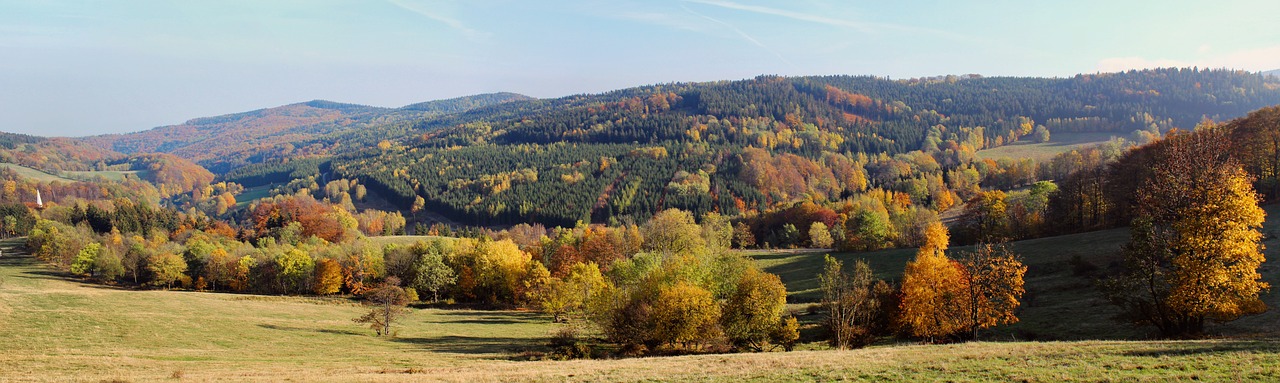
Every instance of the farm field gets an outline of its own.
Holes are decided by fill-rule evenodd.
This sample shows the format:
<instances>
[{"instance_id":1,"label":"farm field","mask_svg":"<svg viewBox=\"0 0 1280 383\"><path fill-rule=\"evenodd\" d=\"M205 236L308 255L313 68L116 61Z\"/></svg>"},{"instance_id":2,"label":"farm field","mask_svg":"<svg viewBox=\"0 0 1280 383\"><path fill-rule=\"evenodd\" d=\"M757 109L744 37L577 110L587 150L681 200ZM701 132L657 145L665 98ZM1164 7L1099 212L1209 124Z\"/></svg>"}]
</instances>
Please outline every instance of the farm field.
<instances>
[{"instance_id":1,"label":"farm field","mask_svg":"<svg viewBox=\"0 0 1280 383\"><path fill-rule=\"evenodd\" d=\"M1219 327L1221 339L1190 341L1137 341L1143 334L1110 321L1111 310L1092 289L1087 277L1071 274L1069 260L1076 255L1104 266L1128 235L1123 229L1018 242L1013 244L1031 267L1028 278L1029 301L1021 314L1024 322L982 335L988 342L945 345L884 344L861 350L833 351L816 342L800 347L809 351L577 361L520 361L523 353L545 351L545 339L558 327L536 312L417 309L402 323L395 339L375 338L370 330L350 321L365 310L356 303L340 298L285 297L177 291L133 291L75 282L19 252L20 240L3 241L4 257L0 258L0 340L0 381L279 381L289 379L304 381L657 381L670 380L736 381L812 381L851 380L908 381L947 379L960 381L1271 380L1280 379L1280 341L1273 327L1279 317L1275 311ZM796 302L812 301L822 253L800 251L750 252L764 269L782 275ZM908 249L863 253L836 253L843 260L866 258L882 277L893 278L914 252ZM1263 275L1274 284L1278 282L1275 266L1267 264ZM1265 300L1275 307L1277 294L1273 290Z\"/></svg>"},{"instance_id":2,"label":"farm field","mask_svg":"<svg viewBox=\"0 0 1280 383\"><path fill-rule=\"evenodd\" d=\"M1009 145L977 151L977 155L981 158L991 159L1010 158L1017 159L1030 158L1040 162L1047 160L1059 154L1075 149L1093 145L1107 141L1112 137L1124 135L1117 133L1055 133L1050 136L1049 142L1043 143L1036 143L1027 138Z\"/></svg>"}]
</instances>

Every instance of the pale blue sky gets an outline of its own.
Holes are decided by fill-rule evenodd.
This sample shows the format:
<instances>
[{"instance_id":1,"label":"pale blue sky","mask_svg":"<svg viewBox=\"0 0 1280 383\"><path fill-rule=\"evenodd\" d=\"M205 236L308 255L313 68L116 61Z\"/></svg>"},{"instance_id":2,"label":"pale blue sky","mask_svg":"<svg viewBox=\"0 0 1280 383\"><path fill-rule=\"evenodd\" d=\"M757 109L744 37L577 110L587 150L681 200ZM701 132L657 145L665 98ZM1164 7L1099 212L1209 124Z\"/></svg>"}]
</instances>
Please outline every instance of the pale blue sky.
<instances>
[{"instance_id":1,"label":"pale blue sky","mask_svg":"<svg viewBox=\"0 0 1280 383\"><path fill-rule=\"evenodd\" d=\"M337 0L315 1L0 1L0 131L47 135L82 135L143 130L192 118L237 112L316 99L394 107L417 102L486 92L511 91L537 97L555 97L656 83L750 78L759 75L867 74L900 78L953 74L1056 76L1158 66L1226 67L1256 71L1280 68L1280 1L943 1L745 0L521 1Z\"/></svg>"}]
</instances>

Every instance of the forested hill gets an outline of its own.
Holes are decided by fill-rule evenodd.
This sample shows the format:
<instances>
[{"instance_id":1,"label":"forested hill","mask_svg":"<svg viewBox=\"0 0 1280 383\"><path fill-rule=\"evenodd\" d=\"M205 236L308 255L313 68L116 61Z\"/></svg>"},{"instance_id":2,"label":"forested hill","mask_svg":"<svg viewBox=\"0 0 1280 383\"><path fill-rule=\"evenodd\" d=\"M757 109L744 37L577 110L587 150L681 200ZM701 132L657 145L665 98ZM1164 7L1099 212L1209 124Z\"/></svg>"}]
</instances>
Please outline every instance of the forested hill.
<instances>
[{"instance_id":1,"label":"forested hill","mask_svg":"<svg viewBox=\"0 0 1280 383\"><path fill-rule=\"evenodd\" d=\"M997 181L1005 187L1036 179L1024 169L1035 164L984 164L974 158L975 151L1056 134L1104 131L1141 142L1176 127L1188 129L1204 119L1225 120L1280 102L1280 79L1235 70L1160 69L1051 78L957 76L904 80L861 76L787 77L764 76L740 81L665 84L550 100L516 101L418 121L408 128L381 135L349 138L348 150L331 159L335 176L359 180L406 210L418 205L464 222L480 224L528 222L571 225L578 220L600 222L626 218L641 219L663 208L677 207L700 213L714 210L731 215L765 211L797 200L836 201L883 192L891 202L937 210L971 197L978 182ZM265 171L242 169L240 175L267 175Z\"/></svg>"},{"instance_id":2,"label":"forested hill","mask_svg":"<svg viewBox=\"0 0 1280 383\"><path fill-rule=\"evenodd\" d=\"M510 93L495 93L413 104L400 108L383 108L319 100L221 116L192 119L180 125L166 126L135 133L94 136L80 139L101 148L126 153L158 152L175 154L220 172L242 165L274 158L327 154L333 149L332 140L329 145L298 146L300 144L340 132L381 127L454 113L464 112L474 108L530 98L522 95Z\"/></svg>"}]
</instances>

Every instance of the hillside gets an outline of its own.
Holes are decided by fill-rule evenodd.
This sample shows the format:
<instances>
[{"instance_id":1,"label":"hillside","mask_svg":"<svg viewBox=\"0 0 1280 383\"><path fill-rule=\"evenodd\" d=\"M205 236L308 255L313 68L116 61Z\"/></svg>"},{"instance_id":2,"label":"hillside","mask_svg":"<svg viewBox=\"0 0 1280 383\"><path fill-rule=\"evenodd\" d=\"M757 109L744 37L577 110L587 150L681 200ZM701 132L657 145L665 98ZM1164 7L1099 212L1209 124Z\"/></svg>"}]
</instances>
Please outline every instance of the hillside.
<instances>
[{"instance_id":1,"label":"hillside","mask_svg":"<svg viewBox=\"0 0 1280 383\"><path fill-rule=\"evenodd\" d=\"M934 206L947 190L968 198L964 185L937 185L946 173L972 170L985 175L988 169L973 164L977 151L1010 147L1010 157L1042 127L1063 139L1089 137L1069 144L1077 146L1114 136L1156 135L1174 128L1189 129L1204 119L1225 120L1280 102L1280 80L1238 71L1161 69L1057 78L955 77L902 80L846 76L781 78L768 76L732 82L666 84L551 100L515 102L416 123L411 135L391 136L396 145L376 149L370 140L332 158L332 169L338 178L357 179L406 211L420 196L428 209L462 223L482 225L528 222L572 226L576 221L607 222L642 219L663 208L681 208L700 214L709 210L734 215L814 196L833 201L875 188L908 194L913 204ZM913 164L914 153L927 153L934 160Z\"/></svg>"},{"instance_id":2,"label":"hillside","mask_svg":"<svg viewBox=\"0 0 1280 383\"><path fill-rule=\"evenodd\" d=\"M379 127L461 112L484 106L528 99L528 97L510 93L497 93L420 103L398 108L383 108L319 100L221 116L192 119L182 124L155 128L135 133L93 136L79 139L95 146L124 153L158 152L174 154L221 172L254 161L255 157L275 158L324 154L342 143L334 141L318 145L301 143L335 133Z\"/></svg>"},{"instance_id":3,"label":"hillside","mask_svg":"<svg viewBox=\"0 0 1280 383\"><path fill-rule=\"evenodd\" d=\"M62 138L49 138L4 132L0 132L0 163L13 163L51 173L57 173L63 171L82 171L91 170L95 163L117 159L125 156L121 153L87 144L74 139Z\"/></svg>"}]
</instances>

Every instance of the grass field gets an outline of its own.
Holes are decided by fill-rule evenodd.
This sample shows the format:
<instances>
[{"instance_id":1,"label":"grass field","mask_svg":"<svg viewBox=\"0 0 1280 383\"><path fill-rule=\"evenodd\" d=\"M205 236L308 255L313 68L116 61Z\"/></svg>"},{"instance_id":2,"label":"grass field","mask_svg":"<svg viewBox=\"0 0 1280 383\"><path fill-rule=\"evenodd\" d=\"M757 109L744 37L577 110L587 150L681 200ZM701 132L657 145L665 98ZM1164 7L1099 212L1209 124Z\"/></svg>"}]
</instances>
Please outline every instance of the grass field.
<instances>
[{"instance_id":1,"label":"grass field","mask_svg":"<svg viewBox=\"0 0 1280 383\"><path fill-rule=\"evenodd\" d=\"M147 171L128 170L130 171L69 171L63 172L65 176L69 178L91 180L97 177L102 177L105 179L112 181L123 181L127 175L132 175L144 179L148 176Z\"/></svg>"},{"instance_id":2,"label":"grass field","mask_svg":"<svg viewBox=\"0 0 1280 383\"><path fill-rule=\"evenodd\" d=\"M1196 341L1141 341L1141 333L1109 321L1111 308L1100 300L1087 275L1074 275L1068 262L1074 255L1105 268L1128 235L1123 229L1100 232L1019 242L1014 245L1029 265L1027 303L1021 314L1023 322L982 336L989 341L950 345L885 344L854 351L831 350L576 361L518 361L520 353L544 351L543 342L556 327L542 314L520 311L413 309L394 339L375 338L371 331L350 321L365 310L351 301L338 298L285 297L169 291L137 291L80 283L20 254L19 239L0 243L0 381L368 381L696 381L719 382L807 381L992 381L1067 382L1150 381L1280 381L1280 316L1274 311L1215 328L1222 338ZM811 300L815 295L817 269L821 268L821 253L803 252L751 253L765 269L782 275L795 301ZM895 278L914 251L890 251L835 254L842 259L866 258L884 278ZM1275 265L1267 265L1263 275L1274 284L1279 283ZM1274 289L1265 299L1273 307L1280 306ZM1038 339L1064 339L1070 341L1025 341L1033 335ZM1278 230L1274 219L1265 229L1271 234ZM1280 241L1271 239L1268 247L1280 250ZM806 349L822 348L821 344L807 344ZM1277 250L1267 250L1273 260Z\"/></svg>"},{"instance_id":3,"label":"grass field","mask_svg":"<svg viewBox=\"0 0 1280 383\"><path fill-rule=\"evenodd\" d=\"M996 159L1003 158L1011 158L1015 159L1030 158L1040 161L1047 160L1058 154L1067 152L1074 149L1107 141L1114 136L1125 136L1119 133L1062 133L1060 134L1051 134L1050 142L1042 143L1034 143L1029 137L1018 142L1000 147L978 151L977 155L982 158Z\"/></svg>"},{"instance_id":4,"label":"grass field","mask_svg":"<svg viewBox=\"0 0 1280 383\"><path fill-rule=\"evenodd\" d=\"M252 202L269 196L271 189L283 185L280 183L273 183L271 184L263 185L245 189L242 193L236 196L236 206L241 207L246 206Z\"/></svg>"},{"instance_id":5,"label":"grass field","mask_svg":"<svg viewBox=\"0 0 1280 383\"><path fill-rule=\"evenodd\" d=\"M1020 323L991 330L986 336L995 339L1042 340L1119 339L1144 337L1146 332L1130 327L1117 325L1111 318L1117 313L1096 288L1095 281L1107 268L1118 266L1121 260L1120 247L1129 240L1127 228L1013 242L1012 249L1021 256L1028 269L1023 307L1019 313ZM792 251L788 252L753 251L748 253L764 270L779 275L787 286L790 303L816 302L820 298L817 276L823 266L823 252ZM874 252L830 254L850 266L857 258L866 261L881 279L898 279L906 263L914 257L915 249L895 249ZM1266 256L1270 261L1261 267L1263 278L1273 286L1280 287L1280 266L1274 263L1280 254L1280 204L1264 207L1269 218L1262 229L1269 239L1264 242ZM1265 314L1249 317L1220 326L1211 326L1212 330L1228 335L1246 334L1280 330L1280 310L1271 310ZM1263 296L1270 307L1280 307L1280 288L1274 288ZM971 247L952 247L948 253L954 255ZM1098 270L1086 272L1087 267L1076 268L1078 264L1093 265ZM1071 261L1079 256L1079 263Z\"/></svg>"},{"instance_id":6,"label":"grass field","mask_svg":"<svg viewBox=\"0 0 1280 383\"><path fill-rule=\"evenodd\" d=\"M380 246L384 246L388 244L395 244L405 246L413 245L421 241L427 241L437 239L453 240L453 237L448 237L424 235L405 235L403 236L385 236L369 237L370 241Z\"/></svg>"},{"instance_id":7,"label":"grass field","mask_svg":"<svg viewBox=\"0 0 1280 383\"><path fill-rule=\"evenodd\" d=\"M0 163L0 168L7 168L13 170L20 176L42 182L51 182L55 181L66 182L74 182L74 180L47 173L43 171L11 163Z\"/></svg>"},{"instance_id":8,"label":"grass field","mask_svg":"<svg viewBox=\"0 0 1280 383\"><path fill-rule=\"evenodd\" d=\"M12 169L16 171L20 176L32 179L41 182L50 182L54 181L69 182L74 182L78 180L90 180L99 176L112 181L122 181L128 175L134 175L141 178L146 177L146 171L65 171L60 175L55 175L39 170L11 163L0 163L0 167Z\"/></svg>"}]
</instances>

